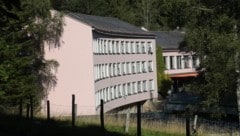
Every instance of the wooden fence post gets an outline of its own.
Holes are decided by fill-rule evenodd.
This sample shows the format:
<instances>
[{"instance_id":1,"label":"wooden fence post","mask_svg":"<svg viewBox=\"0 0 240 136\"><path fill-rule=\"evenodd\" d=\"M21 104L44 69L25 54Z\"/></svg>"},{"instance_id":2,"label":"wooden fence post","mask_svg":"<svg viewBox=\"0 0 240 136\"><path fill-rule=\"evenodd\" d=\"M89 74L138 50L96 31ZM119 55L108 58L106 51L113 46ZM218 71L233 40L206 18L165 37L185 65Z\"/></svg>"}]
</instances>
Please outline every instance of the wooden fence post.
<instances>
[{"instance_id":1,"label":"wooden fence post","mask_svg":"<svg viewBox=\"0 0 240 136\"><path fill-rule=\"evenodd\" d=\"M186 108L186 112L185 110L186 114L185 112L186 120L186 136L190 136L190 119L189 108Z\"/></svg>"},{"instance_id":2,"label":"wooden fence post","mask_svg":"<svg viewBox=\"0 0 240 136\"><path fill-rule=\"evenodd\" d=\"M141 104L139 101L137 104L137 136L141 136Z\"/></svg>"},{"instance_id":3,"label":"wooden fence post","mask_svg":"<svg viewBox=\"0 0 240 136\"><path fill-rule=\"evenodd\" d=\"M51 120L50 119L50 102L51 101L47 100L47 121Z\"/></svg>"},{"instance_id":4,"label":"wooden fence post","mask_svg":"<svg viewBox=\"0 0 240 136\"><path fill-rule=\"evenodd\" d=\"M72 127L75 127L75 96L76 95L72 94Z\"/></svg>"},{"instance_id":5,"label":"wooden fence post","mask_svg":"<svg viewBox=\"0 0 240 136\"><path fill-rule=\"evenodd\" d=\"M23 101L22 103L22 98L20 99L19 108L19 116L22 117L22 111L23 113L22 107Z\"/></svg>"},{"instance_id":6,"label":"wooden fence post","mask_svg":"<svg viewBox=\"0 0 240 136\"><path fill-rule=\"evenodd\" d=\"M196 134L197 132L197 125L198 115L196 114L195 113L194 118L193 129L193 133Z\"/></svg>"},{"instance_id":7,"label":"wooden fence post","mask_svg":"<svg viewBox=\"0 0 240 136\"><path fill-rule=\"evenodd\" d=\"M30 119L33 119L33 98L34 97L30 96Z\"/></svg>"},{"instance_id":8,"label":"wooden fence post","mask_svg":"<svg viewBox=\"0 0 240 136\"><path fill-rule=\"evenodd\" d=\"M101 99L100 108L100 117L101 127L103 131L104 129L104 104L103 99Z\"/></svg>"}]
</instances>

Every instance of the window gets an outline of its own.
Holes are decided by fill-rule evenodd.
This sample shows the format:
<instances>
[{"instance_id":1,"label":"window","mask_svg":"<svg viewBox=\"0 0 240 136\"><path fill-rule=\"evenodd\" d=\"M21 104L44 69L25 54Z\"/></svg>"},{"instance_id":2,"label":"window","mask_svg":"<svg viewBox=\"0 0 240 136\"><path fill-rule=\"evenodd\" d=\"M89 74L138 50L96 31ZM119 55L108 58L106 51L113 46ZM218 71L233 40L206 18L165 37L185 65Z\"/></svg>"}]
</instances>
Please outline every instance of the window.
<instances>
[{"instance_id":1,"label":"window","mask_svg":"<svg viewBox=\"0 0 240 136\"><path fill-rule=\"evenodd\" d=\"M103 97L102 98L105 103L106 101L106 89L104 88L103 87L102 92Z\"/></svg>"},{"instance_id":2,"label":"window","mask_svg":"<svg viewBox=\"0 0 240 136\"><path fill-rule=\"evenodd\" d=\"M134 62L132 62L132 73L135 74L136 72L136 63Z\"/></svg>"},{"instance_id":3,"label":"window","mask_svg":"<svg viewBox=\"0 0 240 136\"><path fill-rule=\"evenodd\" d=\"M112 54L112 47L111 42L112 41L108 40L108 46L109 54Z\"/></svg>"},{"instance_id":4,"label":"window","mask_svg":"<svg viewBox=\"0 0 240 136\"><path fill-rule=\"evenodd\" d=\"M107 40L104 40L104 46L105 54L109 53L108 52L108 49Z\"/></svg>"},{"instance_id":5,"label":"window","mask_svg":"<svg viewBox=\"0 0 240 136\"><path fill-rule=\"evenodd\" d=\"M108 102L110 99L110 94L108 86L106 89L106 96Z\"/></svg>"},{"instance_id":6,"label":"window","mask_svg":"<svg viewBox=\"0 0 240 136\"><path fill-rule=\"evenodd\" d=\"M182 63L182 61L181 56L177 56L177 69L181 69Z\"/></svg>"},{"instance_id":7,"label":"window","mask_svg":"<svg viewBox=\"0 0 240 136\"><path fill-rule=\"evenodd\" d=\"M119 89L117 85L114 86L114 92L116 100L118 97L118 89Z\"/></svg>"},{"instance_id":8,"label":"window","mask_svg":"<svg viewBox=\"0 0 240 136\"><path fill-rule=\"evenodd\" d=\"M108 67L109 69L108 64L105 64L105 70L106 78L110 77L109 76L109 72Z\"/></svg>"},{"instance_id":9,"label":"window","mask_svg":"<svg viewBox=\"0 0 240 136\"><path fill-rule=\"evenodd\" d=\"M125 44L126 52L128 55L130 52L129 42L127 40L126 42L126 46Z\"/></svg>"},{"instance_id":10,"label":"window","mask_svg":"<svg viewBox=\"0 0 240 136\"><path fill-rule=\"evenodd\" d=\"M126 63L124 61L122 64L122 74L125 75L127 73L126 68Z\"/></svg>"},{"instance_id":11,"label":"window","mask_svg":"<svg viewBox=\"0 0 240 136\"><path fill-rule=\"evenodd\" d=\"M137 64L137 73L141 73L142 69L141 68L141 62L138 61Z\"/></svg>"},{"instance_id":12,"label":"window","mask_svg":"<svg viewBox=\"0 0 240 136\"><path fill-rule=\"evenodd\" d=\"M133 93L137 93L137 86L136 82L133 82L132 85L132 91Z\"/></svg>"},{"instance_id":13,"label":"window","mask_svg":"<svg viewBox=\"0 0 240 136\"><path fill-rule=\"evenodd\" d=\"M147 43L148 49L148 54L152 54L153 53L152 44L153 43L149 42Z\"/></svg>"},{"instance_id":14,"label":"window","mask_svg":"<svg viewBox=\"0 0 240 136\"><path fill-rule=\"evenodd\" d=\"M117 43L113 40L112 42L113 52L115 55L117 53L116 44Z\"/></svg>"},{"instance_id":15,"label":"window","mask_svg":"<svg viewBox=\"0 0 240 136\"><path fill-rule=\"evenodd\" d=\"M113 76L112 67L112 63L110 63L109 66L108 70L109 72L109 76L112 77Z\"/></svg>"},{"instance_id":16,"label":"window","mask_svg":"<svg viewBox=\"0 0 240 136\"><path fill-rule=\"evenodd\" d=\"M120 54L121 53L120 44L119 46L119 41L116 41L116 46L117 54Z\"/></svg>"},{"instance_id":17,"label":"window","mask_svg":"<svg viewBox=\"0 0 240 136\"><path fill-rule=\"evenodd\" d=\"M129 95L127 93L126 84L123 84L122 87L123 95L125 96Z\"/></svg>"},{"instance_id":18,"label":"window","mask_svg":"<svg viewBox=\"0 0 240 136\"><path fill-rule=\"evenodd\" d=\"M121 46L122 54L125 54L125 46L124 41L121 41Z\"/></svg>"},{"instance_id":19,"label":"window","mask_svg":"<svg viewBox=\"0 0 240 136\"><path fill-rule=\"evenodd\" d=\"M144 42L141 42L142 53L145 54L146 53L146 49L145 44Z\"/></svg>"},{"instance_id":20,"label":"window","mask_svg":"<svg viewBox=\"0 0 240 136\"><path fill-rule=\"evenodd\" d=\"M118 96L121 97L123 96L122 87L122 85L120 83L118 86Z\"/></svg>"},{"instance_id":21,"label":"window","mask_svg":"<svg viewBox=\"0 0 240 136\"><path fill-rule=\"evenodd\" d=\"M131 89L131 83L127 83L128 96L129 95L133 94L132 93L132 89L131 91L132 87Z\"/></svg>"},{"instance_id":22,"label":"window","mask_svg":"<svg viewBox=\"0 0 240 136\"><path fill-rule=\"evenodd\" d=\"M138 81L137 84L137 90L138 92L142 92L142 86L141 81Z\"/></svg>"},{"instance_id":23,"label":"window","mask_svg":"<svg viewBox=\"0 0 240 136\"><path fill-rule=\"evenodd\" d=\"M143 86L143 91L147 91L147 81L145 79L142 84Z\"/></svg>"},{"instance_id":24,"label":"window","mask_svg":"<svg viewBox=\"0 0 240 136\"><path fill-rule=\"evenodd\" d=\"M100 55L102 51L101 44L101 40L98 41L98 47L99 53Z\"/></svg>"},{"instance_id":25,"label":"window","mask_svg":"<svg viewBox=\"0 0 240 136\"><path fill-rule=\"evenodd\" d=\"M115 62L113 65L113 75L116 76L118 75L117 68L117 64Z\"/></svg>"},{"instance_id":26,"label":"window","mask_svg":"<svg viewBox=\"0 0 240 136\"><path fill-rule=\"evenodd\" d=\"M185 55L184 58L184 68L189 68L189 56Z\"/></svg>"},{"instance_id":27,"label":"window","mask_svg":"<svg viewBox=\"0 0 240 136\"><path fill-rule=\"evenodd\" d=\"M129 62L127 62L127 74L131 74L131 63Z\"/></svg>"},{"instance_id":28,"label":"window","mask_svg":"<svg viewBox=\"0 0 240 136\"><path fill-rule=\"evenodd\" d=\"M168 59L169 61L168 56L164 56L164 60L165 68L167 71L169 69L168 64L169 64L168 61Z\"/></svg>"},{"instance_id":29,"label":"window","mask_svg":"<svg viewBox=\"0 0 240 136\"><path fill-rule=\"evenodd\" d=\"M101 80L102 76L102 71L101 64L99 64L99 77Z\"/></svg>"},{"instance_id":30,"label":"window","mask_svg":"<svg viewBox=\"0 0 240 136\"><path fill-rule=\"evenodd\" d=\"M196 68L198 64L197 63L197 59L198 59L196 55L193 55L192 58L192 64L193 68Z\"/></svg>"},{"instance_id":31,"label":"window","mask_svg":"<svg viewBox=\"0 0 240 136\"><path fill-rule=\"evenodd\" d=\"M154 81L153 80L149 80L149 90L154 90Z\"/></svg>"},{"instance_id":32,"label":"window","mask_svg":"<svg viewBox=\"0 0 240 136\"><path fill-rule=\"evenodd\" d=\"M152 61L148 61L148 68L149 72L152 72L153 70L153 62Z\"/></svg>"},{"instance_id":33,"label":"window","mask_svg":"<svg viewBox=\"0 0 240 136\"><path fill-rule=\"evenodd\" d=\"M139 54L140 52L140 47L139 42L136 42L136 53Z\"/></svg>"},{"instance_id":34,"label":"window","mask_svg":"<svg viewBox=\"0 0 240 136\"><path fill-rule=\"evenodd\" d=\"M112 101L114 98L114 90L112 85L110 88L110 97Z\"/></svg>"},{"instance_id":35,"label":"window","mask_svg":"<svg viewBox=\"0 0 240 136\"><path fill-rule=\"evenodd\" d=\"M104 40L103 43L104 49L103 53L107 54L107 49L106 40Z\"/></svg>"},{"instance_id":36,"label":"window","mask_svg":"<svg viewBox=\"0 0 240 136\"><path fill-rule=\"evenodd\" d=\"M121 63L118 63L117 65L117 69L118 75L121 75Z\"/></svg>"},{"instance_id":37,"label":"window","mask_svg":"<svg viewBox=\"0 0 240 136\"><path fill-rule=\"evenodd\" d=\"M174 56L170 56L170 69L174 69Z\"/></svg>"},{"instance_id":38,"label":"window","mask_svg":"<svg viewBox=\"0 0 240 136\"><path fill-rule=\"evenodd\" d=\"M142 63L142 67L143 73L146 73L147 71L147 66L146 61L143 61Z\"/></svg>"},{"instance_id":39,"label":"window","mask_svg":"<svg viewBox=\"0 0 240 136\"><path fill-rule=\"evenodd\" d=\"M131 51L133 54L137 51L135 51L135 46L133 40L131 43Z\"/></svg>"},{"instance_id":40,"label":"window","mask_svg":"<svg viewBox=\"0 0 240 136\"><path fill-rule=\"evenodd\" d=\"M105 66L106 65L102 64L102 78L105 78L106 77L105 72Z\"/></svg>"}]
</instances>

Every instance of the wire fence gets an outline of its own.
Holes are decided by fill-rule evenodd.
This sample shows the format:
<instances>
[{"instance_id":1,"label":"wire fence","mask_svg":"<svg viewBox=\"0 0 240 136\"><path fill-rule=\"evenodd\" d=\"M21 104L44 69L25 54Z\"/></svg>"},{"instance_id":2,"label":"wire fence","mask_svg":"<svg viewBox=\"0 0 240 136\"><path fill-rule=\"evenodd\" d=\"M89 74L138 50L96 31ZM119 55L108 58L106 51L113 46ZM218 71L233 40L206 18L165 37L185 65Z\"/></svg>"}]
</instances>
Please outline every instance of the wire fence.
<instances>
[{"instance_id":1,"label":"wire fence","mask_svg":"<svg viewBox=\"0 0 240 136\"><path fill-rule=\"evenodd\" d=\"M186 136L188 126L190 130L191 135L212 136L237 136L239 129L238 120L217 120L209 119L199 116L196 118L186 112L181 114L176 114L160 112L149 112L141 113L140 111L141 125L141 129L144 130L157 131L161 132L172 133ZM101 112L97 115L83 115L77 116L76 111L73 106L59 105L52 104L51 109L55 109L60 112L64 110L72 111L72 117L71 114L59 116L58 119L62 119L73 120L74 118L74 125L86 124L93 125L97 125L102 126L103 119L105 126L115 126L121 128L125 132L133 130L135 131L138 126L139 115L136 109L132 110L125 110L125 112L120 114L118 113L107 113ZM19 108L19 114L25 116L26 113L27 118L33 114L30 106L29 105L25 111L23 107ZM49 108L49 114L47 119L50 119L50 115L53 111ZM90 107L83 106L82 109L87 109ZM189 127L187 124L187 118L189 118ZM74 101L71 105L75 105ZM104 104L100 105L104 107Z\"/></svg>"},{"instance_id":2,"label":"wire fence","mask_svg":"<svg viewBox=\"0 0 240 136\"><path fill-rule=\"evenodd\" d=\"M186 118L184 115L168 114L160 112L152 112L150 113L141 113L142 125L142 129L145 130L157 131L162 132L184 135L186 134ZM194 131L194 117L190 117L191 135L214 136L237 136L238 134L238 123L236 122L219 121L206 119L199 117L197 120L196 131ZM126 131L127 121L127 114L105 114L104 116L105 124L108 125L112 126L116 126L123 129L123 131ZM87 116L78 116L76 120L79 123L89 124L100 125L100 116L98 115L91 115ZM135 113L130 113L129 124L129 129L135 129L137 126L137 114Z\"/></svg>"}]
</instances>

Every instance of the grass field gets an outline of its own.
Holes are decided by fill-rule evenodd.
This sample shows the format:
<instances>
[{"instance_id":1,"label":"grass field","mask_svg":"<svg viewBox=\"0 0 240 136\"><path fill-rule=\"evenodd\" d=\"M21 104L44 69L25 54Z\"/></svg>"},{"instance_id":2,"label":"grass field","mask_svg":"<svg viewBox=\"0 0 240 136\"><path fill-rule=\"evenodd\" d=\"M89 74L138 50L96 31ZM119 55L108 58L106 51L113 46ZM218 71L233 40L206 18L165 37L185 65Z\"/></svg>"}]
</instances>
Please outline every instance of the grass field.
<instances>
[{"instance_id":1,"label":"grass field","mask_svg":"<svg viewBox=\"0 0 240 136\"><path fill-rule=\"evenodd\" d=\"M104 130L101 129L97 123L89 123L79 120L77 120L75 129L71 127L71 122L67 119L58 119L52 120L48 122L44 119L38 118L39 119L29 120L23 118L19 118L15 116L11 116L1 115L0 118L0 136L50 136L54 135L59 136L109 136L135 136L136 134L136 129L134 126L130 126L129 131L129 133L125 133L123 127L118 125L111 124L111 123L106 125ZM165 136L183 136L183 134L178 134L163 132L158 131L147 128L148 129L142 129L142 136L160 136L158 135Z\"/></svg>"}]
</instances>

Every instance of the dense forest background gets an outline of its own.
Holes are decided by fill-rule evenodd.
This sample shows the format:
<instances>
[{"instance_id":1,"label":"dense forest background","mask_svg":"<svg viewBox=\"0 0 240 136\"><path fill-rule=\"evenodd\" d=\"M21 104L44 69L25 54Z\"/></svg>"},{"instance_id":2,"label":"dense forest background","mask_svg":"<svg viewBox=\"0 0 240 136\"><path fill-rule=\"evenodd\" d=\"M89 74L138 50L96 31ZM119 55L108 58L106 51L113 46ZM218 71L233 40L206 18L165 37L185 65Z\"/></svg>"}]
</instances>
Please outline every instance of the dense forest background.
<instances>
[{"instance_id":1,"label":"dense forest background","mask_svg":"<svg viewBox=\"0 0 240 136\"><path fill-rule=\"evenodd\" d=\"M173 30L179 28L179 29L183 28L186 24L188 15L187 14L190 4L189 0L51 0L53 7L58 10L64 11L79 12L84 14L104 16L115 17L135 25L138 26L143 26L150 30Z\"/></svg>"}]
</instances>

